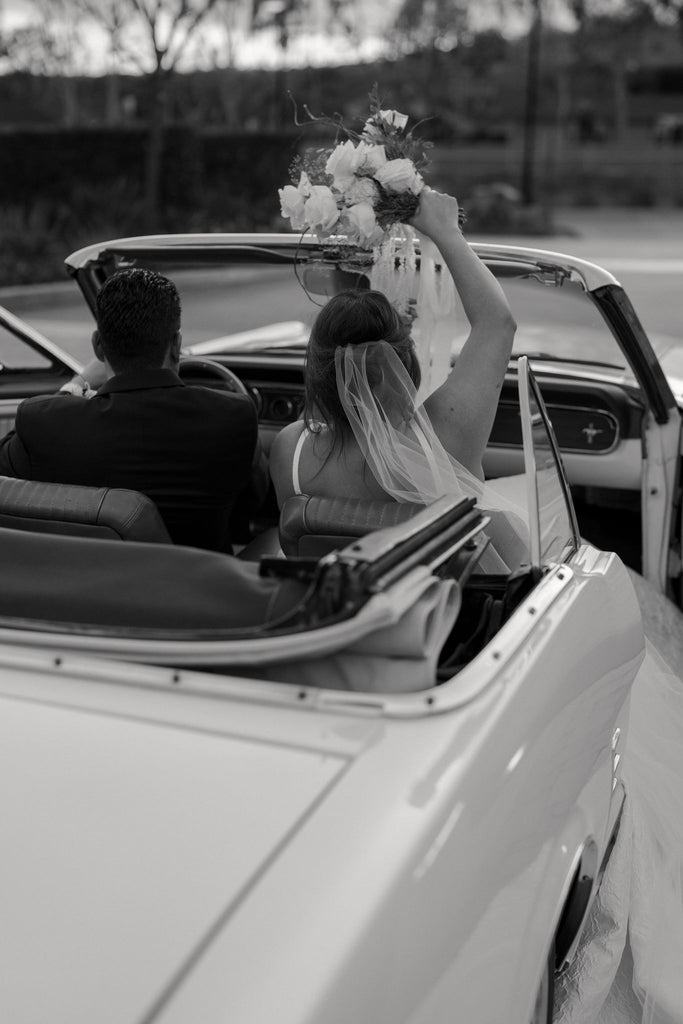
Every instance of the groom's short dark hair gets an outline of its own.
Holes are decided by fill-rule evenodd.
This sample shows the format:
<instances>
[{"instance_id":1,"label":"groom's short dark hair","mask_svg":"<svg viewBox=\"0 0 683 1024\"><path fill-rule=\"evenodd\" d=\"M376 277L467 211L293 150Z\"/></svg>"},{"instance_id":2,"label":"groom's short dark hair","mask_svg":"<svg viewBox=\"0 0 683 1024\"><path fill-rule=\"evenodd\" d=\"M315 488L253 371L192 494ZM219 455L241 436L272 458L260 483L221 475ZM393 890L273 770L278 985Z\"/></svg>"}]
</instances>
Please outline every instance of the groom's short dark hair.
<instances>
[{"instance_id":1,"label":"groom's short dark hair","mask_svg":"<svg viewBox=\"0 0 683 1024\"><path fill-rule=\"evenodd\" d=\"M101 343L107 360L115 371L137 366L156 367L161 365L180 328L181 308L178 292L173 282L157 272L147 269L135 268L117 272L105 281L96 299L97 324Z\"/></svg>"}]
</instances>

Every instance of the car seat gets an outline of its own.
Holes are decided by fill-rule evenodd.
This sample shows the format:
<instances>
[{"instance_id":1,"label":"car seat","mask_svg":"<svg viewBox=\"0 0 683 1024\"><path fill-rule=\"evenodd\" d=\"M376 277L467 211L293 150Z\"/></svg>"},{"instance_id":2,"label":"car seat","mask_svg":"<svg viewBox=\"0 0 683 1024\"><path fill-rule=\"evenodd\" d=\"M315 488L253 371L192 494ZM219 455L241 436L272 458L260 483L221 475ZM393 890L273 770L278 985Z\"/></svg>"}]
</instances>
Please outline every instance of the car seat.
<instances>
[{"instance_id":1,"label":"car seat","mask_svg":"<svg viewBox=\"0 0 683 1024\"><path fill-rule=\"evenodd\" d=\"M333 550L348 545L352 539L376 530L406 522L425 506L420 504L390 501L319 497L298 494L285 499L280 513L279 526L280 543L285 556L321 557ZM504 511L481 509L490 521L484 529L501 561L501 568L512 572L530 560L528 547L510 523L511 514Z\"/></svg>"},{"instance_id":2,"label":"car seat","mask_svg":"<svg viewBox=\"0 0 683 1024\"><path fill-rule=\"evenodd\" d=\"M62 534L104 539L171 544L171 539L157 507L149 497L133 490L75 485L0 477L0 527L43 533Z\"/></svg>"}]
</instances>

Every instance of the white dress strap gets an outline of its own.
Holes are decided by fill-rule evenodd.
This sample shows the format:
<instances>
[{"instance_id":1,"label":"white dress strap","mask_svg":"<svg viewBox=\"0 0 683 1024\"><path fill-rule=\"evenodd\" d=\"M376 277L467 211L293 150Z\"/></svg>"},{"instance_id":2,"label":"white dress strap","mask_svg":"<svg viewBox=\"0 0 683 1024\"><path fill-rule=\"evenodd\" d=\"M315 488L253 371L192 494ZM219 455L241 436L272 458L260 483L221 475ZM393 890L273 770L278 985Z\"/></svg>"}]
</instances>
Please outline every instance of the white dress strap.
<instances>
[{"instance_id":1,"label":"white dress strap","mask_svg":"<svg viewBox=\"0 0 683 1024\"><path fill-rule=\"evenodd\" d=\"M303 445L309 432L305 426L297 440L293 456L292 465L292 481L294 493L298 495L302 493L300 485L299 470L300 459Z\"/></svg>"}]
</instances>

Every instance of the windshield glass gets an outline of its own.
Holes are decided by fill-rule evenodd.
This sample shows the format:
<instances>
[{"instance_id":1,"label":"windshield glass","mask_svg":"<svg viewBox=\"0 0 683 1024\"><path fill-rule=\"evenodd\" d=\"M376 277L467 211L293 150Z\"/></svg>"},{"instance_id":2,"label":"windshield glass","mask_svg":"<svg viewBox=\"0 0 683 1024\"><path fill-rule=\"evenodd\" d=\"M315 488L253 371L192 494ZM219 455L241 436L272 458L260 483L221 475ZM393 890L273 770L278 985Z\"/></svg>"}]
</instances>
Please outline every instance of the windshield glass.
<instances>
[{"instance_id":1,"label":"windshield glass","mask_svg":"<svg viewBox=\"0 0 683 1024\"><path fill-rule=\"evenodd\" d=\"M219 341L214 352L242 349L304 348L315 316L331 294L359 283L367 288L367 276L341 271L332 265L283 263L277 264L247 262L225 255L231 265L220 265L221 254L213 252L209 258L194 254L179 259L179 255L127 258L120 264L150 266L176 281L183 305L183 339L185 347ZM562 360L614 368L620 376L632 380L628 366L600 311L579 283L561 274L530 276L530 269L521 266L517 274L510 272L509 265L498 267L494 261L490 268L498 275L518 325L512 357L526 354L537 360ZM457 356L470 330L459 300L454 310L429 330L435 331L440 345L451 343L453 356ZM419 334L419 319L415 326Z\"/></svg>"},{"instance_id":2,"label":"windshield glass","mask_svg":"<svg viewBox=\"0 0 683 1024\"><path fill-rule=\"evenodd\" d=\"M626 372L628 367L622 353L596 305L577 282L565 280L559 285L529 277L524 279L518 278L500 280L518 325L512 356L527 355L531 357L604 364ZM461 305L454 315L458 325L456 346L458 351L466 339L468 327Z\"/></svg>"}]
</instances>

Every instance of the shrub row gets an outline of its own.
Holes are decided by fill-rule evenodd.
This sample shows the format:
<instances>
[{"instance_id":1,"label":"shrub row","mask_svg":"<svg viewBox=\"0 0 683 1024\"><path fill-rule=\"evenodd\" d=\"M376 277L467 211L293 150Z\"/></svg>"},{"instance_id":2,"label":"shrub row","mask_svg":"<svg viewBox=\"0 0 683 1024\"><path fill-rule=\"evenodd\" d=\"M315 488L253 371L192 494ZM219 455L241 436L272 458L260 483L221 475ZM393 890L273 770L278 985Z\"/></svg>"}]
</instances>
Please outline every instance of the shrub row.
<instances>
[{"instance_id":1,"label":"shrub row","mask_svg":"<svg viewBox=\"0 0 683 1024\"><path fill-rule=\"evenodd\" d=\"M283 229L276 189L288 181L288 168L296 152L297 138L286 133L268 135L201 133L190 129L170 128L166 131L162 165L160 210L152 223L146 215L144 196L146 131L138 128L119 129L25 130L0 135L0 234L4 240L0 261L0 285L58 279L63 276L63 258L67 253L93 241L150 231L155 232L196 231L235 231Z\"/></svg>"},{"instance_id":2,"label":"shrub row","mask_svg":"<svg viewBox=\"0 0 683 1024\"><path fill-rule=\"evenodd\" d=\"M84 189L101 187L104 196L108 186L124 182L133 198L142 197L147 133L143 128L130 127L121 129L31 129L4 133L0 138L0 203L30 206L38 200L61 202L77 199ZM288 167L296 150L296 138L287 133L262 135L244 133L231 135L202 133L189 128L170 128L166 130L162 164L162 202L190 210L201 203L205 188L220 188L229 203L240 199L250 201L268 194L276 207L276 188L286 180Z\"/></svg>"}]
</instances>

